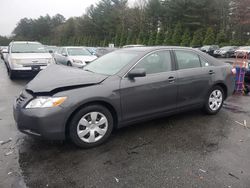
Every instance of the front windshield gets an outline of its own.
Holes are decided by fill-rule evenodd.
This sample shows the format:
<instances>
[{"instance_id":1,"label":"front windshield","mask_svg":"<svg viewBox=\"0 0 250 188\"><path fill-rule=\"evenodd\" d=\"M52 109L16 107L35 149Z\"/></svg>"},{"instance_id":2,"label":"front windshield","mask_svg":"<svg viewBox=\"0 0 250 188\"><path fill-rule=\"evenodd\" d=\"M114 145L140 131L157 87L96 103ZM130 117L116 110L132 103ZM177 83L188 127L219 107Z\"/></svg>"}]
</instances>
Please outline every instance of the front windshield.
<instances>
[{"instance_id":1,"label":"front windshield","mask_svg":"<svg viewBox=\"0 0 250 188\"><path fill-rule=\"evenodd\" d=\"M109 75L113 75L118 73L121 69L127 65L139 56L142 55L138 52L134 52L128 51L130 52L122 51L116 51L103 56L96 60L86 66L85 66L84 70L85 70L101 74Z\"/></svg>"},{"instance_id":2,"label":"front windshield","mask_svg":"<svg viewBox=\"0 0 250 188\"><path fill-rule=\"evenodd\" d=\"M223 47L219 50L225 50L226 51L232 49L234 47L229 46L227 47Z\"/></svg>"},{"instance_id":3,"label":"front windshield","mask_svg":"<svg viewBox=\"0 0 250 188\"><path fill-rule=\"evenodd\" d=\"M92 55L89 51L83 48L67 48L67 49L69 56L88 56Z\"/></svg>"},{"instance_id":4,"label":"front windshield","mask_svg":"<svg viewBox=\"0 0 250 188\"><path fill-rule=\"evenodd\" d=\"M241 50L250 50L250 47L248 46L247 47L243 47L239 49Z\"/></svg>"},{"instance_id":5,"label":"front windshield","mask_svg":"<svg viewBox=\"0 0 250 188\"><path fill-rule=\"evenodd\" d=\"M14 43L11 48L11 52L14 53L46 53L46 51L43 45L38 43Z\"/></svg>"},{"instance_id":6,"label":"front windshield","mask_svg":"<svg viewBox=\"0 0 250 188\"><path fill-rule=\"evenodd\" d=\"M202 50L209 50L210 46L205 46L200 49Z\"/></svg>"}]
</instances>

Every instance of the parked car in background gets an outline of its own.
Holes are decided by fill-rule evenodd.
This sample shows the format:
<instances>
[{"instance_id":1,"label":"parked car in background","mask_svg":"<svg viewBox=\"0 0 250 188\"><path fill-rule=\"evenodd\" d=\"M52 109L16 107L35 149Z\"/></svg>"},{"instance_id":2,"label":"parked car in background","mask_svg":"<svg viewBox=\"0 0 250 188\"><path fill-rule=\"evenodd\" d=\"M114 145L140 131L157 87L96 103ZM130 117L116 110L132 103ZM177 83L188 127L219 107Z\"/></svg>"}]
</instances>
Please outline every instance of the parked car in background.
<instances>
[{"instance_id":1,"label":"parked car in background","mask_svg":"<svg viewBox=\"0 0 250 188\"><path fill-rule=\"evenodd\" d=\"M206 53L212 56L214 55L214 51L218 50L219 48L219 46L217 45L208 45L204 46L200 49L201 51Z\"/></svg>"},{"instance_id":2,"label":"parked car in background","mask_svg":"<svg viewBox=\"0 0 250 188\"><path fill-rule=\"evenodd\" d=\"M96 56L91 54L86 48L80 47L61 47L54 53L54 57L56 62L64 65L77 67L80 68L84 67L87 64L93 61L97 58Z\"/></svg>"},{"instance_id":3,"label":"parked car in background","mask_svg":"<svg viewBox=\"0 0 250 188\"><path fill-rule=\"evenodd\" d=\"M96 50L96 56L99 57L103 56L104 55L114 51L118 49L116 48L102 47L98 47Z\"/></svg>"},{"instance_id":4,"label":"parked car in background","mask_svg":"<svg viewBox=\"0 0 250 188\"><path fill-rule=\"evenodd\" d=\"M245 56L246 54L249 59L250 55L250 46L244 46L242 47L241 47L235 51L235 57L237 57L241 58Z\"/></svg>"},{"instance_id":5,"label":"parked car in background","mask_svg":"<svg viewBox=\"0 0 250 188\"><path fill-rule=\"evenodd\" d=\"M68 69L63 66L55 65L49 66L46 70L39 73L27 86L14 103L14 116L19 130L27 134L48 139L57 140L65 139L67 134L75 144L81 147L86 148L97 146L107 140L114 128L119 128L130 124L168 115L182 111L198 108L202 108L210 115L218 113L223 105L224 100L234 92L234 78L231 65L221 62L210 56L199 51L190 48L172 47L136 47L134 48L125 48L113 52L99 58L82 69Z\"/></svg>"},{"instance_id":6,"label":"parked car in background","mask_svg":"<svg viewBox=\"0 0 250 188\"><path fill-rule=\"evenodd\" d=\"M239 48L236 46L226 46L224 47L223 47L219 49L214 51L214 56L217 57L223 57L227 58L234 57L235 53L235 51Z\"/></svg>"},{"instance_id":7,"label":"parked car in background","mask_svg":"<svg viewBox=\"0 0 250 188\"><path fill-rule=\"evenodd\" d=\"M6 63L9 77L12 79L20 76L35 75L41 70L45 69L50 64L54 63L54 59L52 58L51 54L47 52L45 48L42 44L38 42L24 41L15 41L10 43L8 49L8 53L6 57Z\"/></svg>"},{"instance_id":8,"label":"parked car in background","mask_svg":"<svg viewBox=\"0 0 250 188\"><path fill-rule=\"evenodd\" d=\"M1 46L0 51L0 55L1 59L5 62L6 61L6 57L8 52L8 47L6 46Z\"/></svg>"}]
</instances>

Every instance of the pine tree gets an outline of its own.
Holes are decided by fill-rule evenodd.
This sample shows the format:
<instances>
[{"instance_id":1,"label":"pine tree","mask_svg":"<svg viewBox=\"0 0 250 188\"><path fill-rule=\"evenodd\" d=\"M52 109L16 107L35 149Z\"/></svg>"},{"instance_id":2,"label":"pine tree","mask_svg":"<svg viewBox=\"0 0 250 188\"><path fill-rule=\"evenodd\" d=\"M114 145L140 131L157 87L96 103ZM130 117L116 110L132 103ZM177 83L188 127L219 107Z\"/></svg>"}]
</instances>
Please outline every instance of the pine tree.
<instances>
[{"instance_id":1,"label":"pine tree","mask_svg":"<svg viewBox=\"0 0 250 188\"><path fill-rule=\"evenodd\" d=\"M146 34L143 38L143 45L147 45L148 44L149 36L147 35Z\"/></svg>"},{"instance_id":2,"label":"pine tree","mask_svg":"<svg viewBox=\"0 0 250 188\"><path fill-rule=\"evenodd\" d=\"M213 29L210 27L209 27L206 32L205 38L203 42L203 45L210 45L214 44L215 40L215 35Z\"/></svg>"},{"instance_id":3,"label":"pine tree","mask_svg":"<svg viewBox=\"0 0 250 188\"><path fill-rule=\"evenodd\" d=\"M223 30L219 30L221 31L217 34L216 41L216 42L218 45L225 44L227 41L225 33Z\"/></svg>"},{"instance_id":4,"label":"pine tree","mask_svg":"<svg viewBox=\"0 0 250 188\"><path fill-rule=\"evenodd\" d=\"M126 41L126 45L127 45L131 44L133 39L132 38L132 32L130 31L129 30Z\"/></svg>"},{"instance_id":5,"label":"pine tree","mask_svg":"<svg viewBox=\"0 0 250 188\"><path fill-rule=\"evenodd\" d=\"M174 32L172 37L172 41L173 45L177 45L176 46L180 45L182 37L182 27L181 23L178 23L175 27Z\"/></svg>"},{"instance_id":6,"label":"pine tree","mask_svg":"<svg viewBox=\"0 0 250 188\"><path fill-rule=\"evenodd\" d=\"M148 41L148 45L151 46L153 46L155 44L156 36L156 32L151 32L150 37Z\"/></svg>"},{"instance_id":7,"label":"pine tree","mask_svg":"<svg viewBox=\"0 0 250 188\"><path fill-rule=\"evenodd\" d=\"M144 40L143 42L143 36L144 36L142 31L140 31L136 41L137 44L143 44Z\"/></svg>"},{"instance_id":8,"label":"pine tree","mask_svg":"<svg viewBox=\"0 0 250 188\"><path fill-rule=\"evenodd\" d=\"M126 41L126 37L125 33L122 33L120 39L119 47L120 46L121 47L125 45Z\"/></svg>"},{"instance_id":9,"label":"pine tree","mask_svg":"<svg viewBox=\"0 0 250 188\"><path fill-rule=\"evenodd\" d=\"M187 29L186 29L183 36L182 35L182 39L181 46L188 46L186 47L190 46L191 36L190 31Z\"/></svg>"},{"instance_id":10,"label":"pine tree","mask_svg":"<svg viewBox=\"0 0 250 188\"><path fill-rule=\"evenodd\" d=\"M171 29L169 29L165 32L164 45L172 45L172 36L173 34Z\"/></svg>"},{"instance_id":11,"label":"pine tree","mask_svg":"<svg viewBox=\"0 0 250 188\"><path fill-rule=\"evenodd\" d=\"M202 46L203 40L203 30L201 29L199 29L194 33L193 38L191 44L192 47L197 47L200 46L198 47Z\"/></svg>"},{"instance_id":12,"label":"pine tree","mask_svg":"<svg viewBox=\"0 0 250 188\"><path fill-rule=\"evenodd\" d=\"M155 45L162 45L164 42L164 33L162 29L159 30L161 31L158 31L156 36Z\"/></svg>"},{"instance_id":13,"label":"pine tree","mask_svg":"<svg viewBox=\"0 0 250 188\"><path fill-rule=\"evenodd\" d=\"M119 47L120 43L120 36L118 32L117 31L114 41L114 43L116 47Z\"/></svg>"}]
</instances>

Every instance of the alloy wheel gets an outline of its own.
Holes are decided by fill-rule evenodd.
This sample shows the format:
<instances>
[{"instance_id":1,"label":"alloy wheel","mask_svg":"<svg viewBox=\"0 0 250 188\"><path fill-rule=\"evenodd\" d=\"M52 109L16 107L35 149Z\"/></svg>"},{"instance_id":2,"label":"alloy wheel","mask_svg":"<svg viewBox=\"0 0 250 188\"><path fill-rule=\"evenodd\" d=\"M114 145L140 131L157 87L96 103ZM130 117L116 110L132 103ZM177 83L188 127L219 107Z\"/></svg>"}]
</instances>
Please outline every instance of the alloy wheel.
<instances>
[{"instance_id":1,"label":"alloy wheel","mask_svg":"<svg viewBox=\"0 0 250 188\"><path fill-rule=\"evenodd\" d=\"M223 95L221 91L219 90L215 90L210 94L209 101L209 107L212 111L216 111L221 107L223 100Z\"/></svg>"},{"instance_id":2,"label":"alloy wheel","mask_svg":"<svg viewBox=\"0 0 250 188\"><path fill-rule=\"evenodd\" d=\"M79 138L83 141L87 143L94 143L98 141L102 138L103 138L106 133L108 129L108 122L107 117L103 114L99 112L90 112L83 116L79 121L77 127L77 134Z\"/></svg>"}]
</instances>

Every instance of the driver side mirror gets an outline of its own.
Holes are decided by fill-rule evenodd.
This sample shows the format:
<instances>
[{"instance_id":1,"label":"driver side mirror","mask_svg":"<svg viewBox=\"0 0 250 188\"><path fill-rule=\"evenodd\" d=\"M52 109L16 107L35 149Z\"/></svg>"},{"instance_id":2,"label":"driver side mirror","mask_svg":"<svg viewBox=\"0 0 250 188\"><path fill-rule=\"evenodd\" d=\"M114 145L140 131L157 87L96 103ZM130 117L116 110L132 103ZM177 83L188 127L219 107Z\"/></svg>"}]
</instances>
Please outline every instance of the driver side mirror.
<instances>
[{"instance_id":1,"label":"driver side mirror","mask_svg":"<svg viewBox=\"0 0 250 188\"><path fill-rule=\"evenodd\" d=\"M134 79L136 77L145 77L146 75L146 70L142 68L138 69L135 69L131 70L128 74L128 78L130 79Z\"/></svg>"},{"instance_id":2,"label":"driver side mirror","mask_svg":"<svg viewBox=\"0 0 250 188\"><path fill-rule=\"evenodd\" d=\"M67 57L67 54L66 53L62 53L62 57L63 56Z\"/></svg>"}]
</instances>

